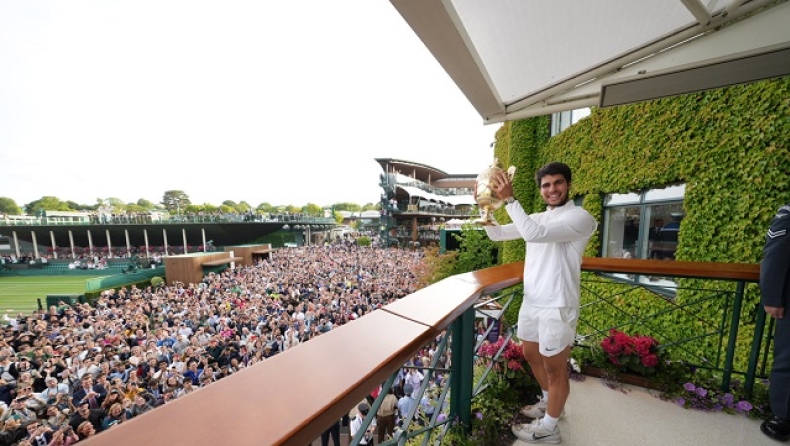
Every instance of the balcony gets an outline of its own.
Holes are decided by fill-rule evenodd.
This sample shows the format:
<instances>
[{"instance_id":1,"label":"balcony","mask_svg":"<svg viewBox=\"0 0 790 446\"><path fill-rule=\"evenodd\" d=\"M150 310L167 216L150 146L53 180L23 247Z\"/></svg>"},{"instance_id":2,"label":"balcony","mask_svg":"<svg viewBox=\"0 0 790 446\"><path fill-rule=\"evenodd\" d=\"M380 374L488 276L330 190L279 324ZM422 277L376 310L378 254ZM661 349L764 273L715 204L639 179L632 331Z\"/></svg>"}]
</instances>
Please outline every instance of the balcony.
<instances>
[{"instance_id":1,"label":"balcony","mask_svg":"<svg viewBox=\"0 0 790 446\"><path fill-rule=\"evenodd\" d=\"M472 371L476 348L473 330L476 307L496 300L506 310L516 294L506 290L522 281L523 263L514 263L454 276L423 289L347 325L343 325L300 346L88 440L85 444L176 444L307 445L381 383L385 394L397 371L424 346L438 340L437 356L451 345L452 368L444 369L435 361L426 367L426 384L432 374L449 372L449 384L442 387L439 404L448 408L445 418L437 411L424 426L415 422L419 414L413 410L406 418L400 439L380 443L385 445L404 444L407 438L419 441L412 444L444 444L440 440L451 421L470 423L472 399L486 390L486 373L476 383ZM720 320L712 324L705 322L694 328L693 336L665 339L682 350L702 339L720 345L720 355L696 360L724 374L726 384L736 376L747 384L764 376L772 328L760 306L755 309L754 330L741 332L744 297L759 275L759 265L751 265L584 258L583 303L587 306L604 306L622 315L623 325L651 325L665 318L671 320L673 312L694 312L706 308L720 308ZM591 377L582 382L573 381L565 418L559 423L565 445L650 445L679 444L710 445L776 444L759 433L759 422L740 416L685 410L637 389L624 394L607 388ZM622 283L610 293L600 293L599 281L610 281L598 273L640 274L679 278L678 292L692 293L692 298L680 305L636 282ZM631 294L641 300L640 292L649 292L669 306L658 312L635 312L634 302L625 302ZM598 327L593 320L586 320L583 308L578 332L586 336L609 327ZM738 347L739 337L751 346L746 355ZM380 402L375 402L370 413L374 413Z\"/></svg>"}]
</instances>

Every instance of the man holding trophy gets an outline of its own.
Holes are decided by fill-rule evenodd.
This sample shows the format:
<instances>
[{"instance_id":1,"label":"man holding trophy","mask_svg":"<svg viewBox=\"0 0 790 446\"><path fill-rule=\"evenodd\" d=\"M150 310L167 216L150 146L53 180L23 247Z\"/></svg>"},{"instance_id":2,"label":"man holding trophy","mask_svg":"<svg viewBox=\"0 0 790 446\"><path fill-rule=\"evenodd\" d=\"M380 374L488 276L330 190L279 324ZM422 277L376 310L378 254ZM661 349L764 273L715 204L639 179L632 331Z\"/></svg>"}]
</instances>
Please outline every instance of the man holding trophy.
<instances>
[{"instance_id":1,"label":"man holding trophy","mask_svg":"<svg viewBox=\"0 0 790 446\"><path fill-rule=\"evenodd\" d=\"M501 169L480 177L475 187L475 200L487 190L495 194L505 207L513 223L504 225L482 223L489 237L495 241L522 239L527 243L524 276L524 295L519 314L517 335L521 340L524 354L542 390L542 396L536 404L522 408L521 413L535 420L531 424L514 425L512 431L520 440L530 443L558 444L562 440L557 425L570 391L567 363L575 336L580 304L580 284L582 256L588 241L598 226L595 220L584 208L575 206L568 194L571 184L571 169L563 163L553 162L539 168L535 177L543 200L548 206L544 212L528 215L514 196L511 175ZM500 206L496 203L492 206L482 199L488 208L485 214L491 214L490 209Z\"/></svg>"}]
</instances>

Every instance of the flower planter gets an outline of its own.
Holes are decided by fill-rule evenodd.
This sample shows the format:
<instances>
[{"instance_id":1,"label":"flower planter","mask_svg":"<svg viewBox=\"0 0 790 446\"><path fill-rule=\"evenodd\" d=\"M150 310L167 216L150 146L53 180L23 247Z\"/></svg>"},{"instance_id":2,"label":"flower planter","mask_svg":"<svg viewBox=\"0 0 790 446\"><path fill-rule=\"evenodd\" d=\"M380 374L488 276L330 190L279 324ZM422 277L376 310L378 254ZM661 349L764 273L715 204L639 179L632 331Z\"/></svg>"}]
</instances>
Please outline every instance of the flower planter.
<instances>
[{"instance_id":1,"label":"flower planter","mask_svg":"<svg viewBox=\"0 0 790 446\"><path fill-rule=\"evenodd\" d=\"M607 378L611 379L613 374L615 379L619 382L640 387L651 389L658 390L658 385L655 383L648 377L624 373L612 373L604 369L588 365L582 368L582 373L586 375L601 378Z\"/></svg>"}]
</instances>

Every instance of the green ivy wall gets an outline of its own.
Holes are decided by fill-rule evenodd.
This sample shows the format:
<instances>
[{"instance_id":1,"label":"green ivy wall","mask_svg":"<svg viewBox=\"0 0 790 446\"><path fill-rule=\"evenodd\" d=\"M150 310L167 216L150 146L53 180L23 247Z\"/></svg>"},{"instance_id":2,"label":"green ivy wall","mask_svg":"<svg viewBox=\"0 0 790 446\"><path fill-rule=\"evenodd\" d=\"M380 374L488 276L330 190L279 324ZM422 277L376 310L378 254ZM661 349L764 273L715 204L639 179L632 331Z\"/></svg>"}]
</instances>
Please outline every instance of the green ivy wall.
<instances>
[{"instance_id":1,"label":"green ivy wall","mask_svg":"<svg viewBox=\"0 0 790 446\"><path fill-rule=\"evenodd\" d=\"M588 246L587 256L599 255L603 215L604 194L630 192L680 183L686 183L685 208L686 216L681 224L677 260L746 263L759 263L767 226L777 207L790 199L790 77L780 79L631 105L593 110L592 114L549 140L550 118L541 117L507 123L498 131L494 154L506 165L516 165L515 195L529 213L544 210L533 177L536 168L549 161L562 161L572 167L574 174L571 195L584 196L584 207L594 215L601 225ZM690 316L674 315L637 328L645 334L671 330L674 336L692 335L699 328L699 315L712 322L721 319L721 304L710 301ZM750 338L754 311L760 301L756 285L748 290L739 342L738 363L744 361ZM667 302L647 292L644 298L626 306L639 313L648 314L666 306ZM593 310L584 316L600 327L615 326L623 322L617 313ZM502 251L502 263L524 258L523 242L507 242ZM694 354L709 357L715 354L716 343L708 339L693 346ZM678 293L676 303L699 298L698 293ZM508 221L506 213L501 208L496 215L500 222ZM681 286L696 285L694 281L684 281ZM600 292L606 292L607 285L602 284Z\"/></svg>"}]
</instances>

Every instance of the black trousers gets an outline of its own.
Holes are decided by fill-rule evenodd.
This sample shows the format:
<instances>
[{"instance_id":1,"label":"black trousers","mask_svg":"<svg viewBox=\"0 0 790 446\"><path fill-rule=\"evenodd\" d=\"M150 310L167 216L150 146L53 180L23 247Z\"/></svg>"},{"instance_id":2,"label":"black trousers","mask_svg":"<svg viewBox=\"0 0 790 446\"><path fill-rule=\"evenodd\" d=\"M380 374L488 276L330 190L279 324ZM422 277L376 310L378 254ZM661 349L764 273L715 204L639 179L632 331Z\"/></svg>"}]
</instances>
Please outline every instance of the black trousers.
<instances>
[{"instance_id":1,"label":"black trousers","mask_svg":"<svg viewBox=\"0 0 790 446\"><path fill-rule=\"evenodd\" d=\"M770 383L769 394L771 409L772 413L776 416L785 419L790 419L790 314L786 313L783 319L776 320L774 340L774 360L770 377ZM790 309L786 308L787 313Z\"/></svg>"},{"instance_id":2,"label":"black trousers","mask_svg":"<svg viewBox=\"0 0 790 446\"><path fill-rule=\"evenodd\" d=\"M340 422L338 421L331 425L328 429L323 432L321 436L321 446L328 446L329 444L330 434L333 441L334 446L340 446Z\"/></svg>"}]
</instances>

